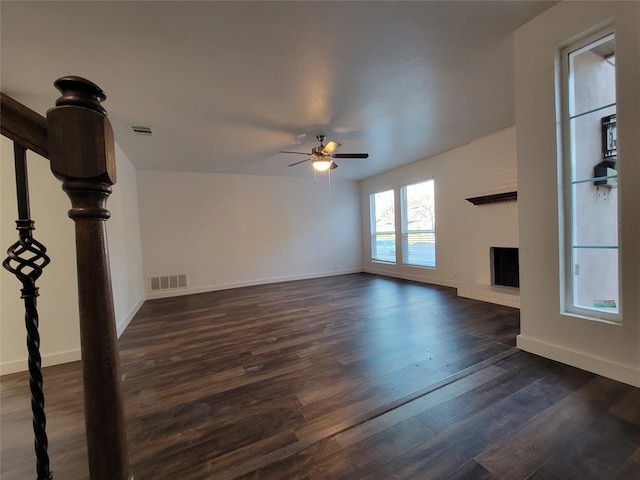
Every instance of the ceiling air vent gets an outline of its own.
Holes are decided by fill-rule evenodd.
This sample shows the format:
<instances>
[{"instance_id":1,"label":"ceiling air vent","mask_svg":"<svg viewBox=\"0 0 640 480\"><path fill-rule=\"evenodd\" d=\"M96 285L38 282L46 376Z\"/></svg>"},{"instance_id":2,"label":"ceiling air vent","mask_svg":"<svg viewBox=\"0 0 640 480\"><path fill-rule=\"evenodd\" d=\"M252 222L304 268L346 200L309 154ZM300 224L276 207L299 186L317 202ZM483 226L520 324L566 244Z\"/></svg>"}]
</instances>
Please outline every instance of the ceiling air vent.
<instances>
[{"instance_id":1,"label":"ceiling air vent","mask_svg":"<svg viewBox=\"0 0 640 480\"><path fill-rule=\"evenodd\" d=\"M129 127L133 133L140 135L143 135L150 136L153 134L151 128L151 127L146 126L134 125L130 125Z\"/></svg>"}]
</instances>

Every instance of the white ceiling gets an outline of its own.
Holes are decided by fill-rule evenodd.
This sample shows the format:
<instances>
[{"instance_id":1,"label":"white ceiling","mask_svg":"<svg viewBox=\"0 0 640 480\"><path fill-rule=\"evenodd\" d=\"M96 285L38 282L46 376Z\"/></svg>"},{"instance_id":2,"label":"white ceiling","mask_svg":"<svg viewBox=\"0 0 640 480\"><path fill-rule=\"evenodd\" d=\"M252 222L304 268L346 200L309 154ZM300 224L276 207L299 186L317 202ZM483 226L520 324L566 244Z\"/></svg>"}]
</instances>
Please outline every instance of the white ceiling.
<instances>
[{"instance_id":1,"label":"white ceiling","mask_svg":"<svg viewBox=\"0 0 640 480\"><path fill-rule=\"evenodd\" d=\"M361 179L434 155L515 123L512 45L512 31L556 2L529 1L359 2L21 2L1 1L1 89L44 115L58 96L52 81L64 75L81 75L100 85L107 93L105 107L114 126L116 140L137 168L270 175L311 176L308 165L286 166L305 157L276 153L280 150L311 151L318 133L343 144L337 153L369 152L369 160L337 160L340 168L332 174L340 178ZM149 137L133 135L126 126L133 124L151 126L155 135Z\"/></svg>"}]
</instances>

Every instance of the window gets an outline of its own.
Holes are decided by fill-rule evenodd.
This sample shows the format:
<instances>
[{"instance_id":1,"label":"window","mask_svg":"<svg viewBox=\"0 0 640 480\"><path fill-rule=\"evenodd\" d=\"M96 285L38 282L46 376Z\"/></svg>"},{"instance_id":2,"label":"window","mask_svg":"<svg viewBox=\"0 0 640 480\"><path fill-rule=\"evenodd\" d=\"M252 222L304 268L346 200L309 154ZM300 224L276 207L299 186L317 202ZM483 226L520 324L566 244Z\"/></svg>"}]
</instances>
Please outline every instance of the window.
<instances>
[{"instance_id":1,"label":"window","mask_svg":"<svg viewBox=\"0 0 640 480\"><path fill-rule=\"evenodd\" d=\"M403 187L401 192L402 198L402 262L407 265L430 267L436 267L435 244L435 214L434 191L434 180L424 182Z\"/></svg>"},{"instance_id":2,"label":"window","mask_svg":"<svg viewBox=\"0 0 640 480\"><path fill-rule=\"evenodd\" d=\"M371 240L372 244L371 249L373 260L385 262L396 263L395 218L395 212L394 191L391 190L370 195L371 209L371 223L372 235Z\"/></svg>"},{"instance_id":3,"label":"window","mask_svg":"<svg viewBox=\"0 0 640 480\"><path fill-rule=\"evenodd\" d=\"M563 114L562 198L562 231L563 237L561 257L562 285L562 297L563 311L593 319L620 321L619 248L619 229L616 134L615 39L612 29L578 41L562 51Z\"/></svg>"}]
</instances>

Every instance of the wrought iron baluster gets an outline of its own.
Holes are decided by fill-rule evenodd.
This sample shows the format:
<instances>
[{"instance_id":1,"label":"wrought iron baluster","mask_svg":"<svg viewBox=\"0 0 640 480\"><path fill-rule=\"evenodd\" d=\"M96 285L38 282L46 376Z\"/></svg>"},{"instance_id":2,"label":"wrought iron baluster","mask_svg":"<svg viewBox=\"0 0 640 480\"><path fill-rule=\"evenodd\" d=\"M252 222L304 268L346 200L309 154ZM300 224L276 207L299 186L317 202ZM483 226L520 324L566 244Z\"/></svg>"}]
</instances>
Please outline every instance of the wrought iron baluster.
<instances>
[{"instance_id":1,"label":"wrought iron baluster","mask_svg":"<svg viewBox=\"0 0 640 480\"><path fill-rule=\"evenodd\" d=\"M39 320L37 309L38 288L35 283L42 273L43 269L50 261L46 253L46 247L33 238L34 223L30 216L27 167L26 162L26 151L24 147L14 143L14 148L18 212L17 229L19 233L19 240L10 247L7 252L8 256L3 263L4 268L14 274L22 284L21 297L25 304L25 321L27 333L28 363L30 378L31 400L33 416L33 427L35 438L34 444L36 455L36 462L37 480L49 480L53 478L50 468L49 456L47 452L48 442L46 431L46 419L44 408L43 378L41 369L40 338L38 330Z\"/></svg>"}]
</instances>

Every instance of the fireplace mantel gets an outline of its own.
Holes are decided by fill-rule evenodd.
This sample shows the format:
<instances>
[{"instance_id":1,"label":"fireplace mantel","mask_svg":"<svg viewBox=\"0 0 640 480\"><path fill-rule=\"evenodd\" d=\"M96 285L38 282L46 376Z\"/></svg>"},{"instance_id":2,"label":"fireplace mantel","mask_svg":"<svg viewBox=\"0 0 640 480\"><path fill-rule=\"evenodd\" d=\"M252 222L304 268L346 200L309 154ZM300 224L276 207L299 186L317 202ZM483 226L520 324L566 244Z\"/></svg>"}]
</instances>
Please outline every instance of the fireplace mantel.
<instances>
[{"instance_id":1,"label":"fireplace mantel","mask_svg":"<svg viewBox=\"0 0 640 480\"><path fill-rule=\"evenodd\" d=\"M512 192L508 192L483 196L467 198L466 200L475 205L480 205L513 201L517 201L517 190Z\"/></svg>"}]
</instances>

